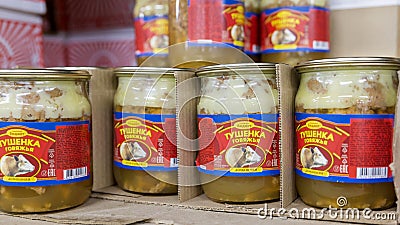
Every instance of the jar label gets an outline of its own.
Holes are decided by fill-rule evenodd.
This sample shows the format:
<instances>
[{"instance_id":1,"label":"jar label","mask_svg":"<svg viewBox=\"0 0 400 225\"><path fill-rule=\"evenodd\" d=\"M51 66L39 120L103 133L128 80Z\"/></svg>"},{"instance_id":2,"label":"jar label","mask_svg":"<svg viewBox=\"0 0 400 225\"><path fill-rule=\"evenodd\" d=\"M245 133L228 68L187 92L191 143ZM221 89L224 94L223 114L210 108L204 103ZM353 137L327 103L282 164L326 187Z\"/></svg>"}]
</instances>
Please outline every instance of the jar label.
<instances>
[{"instance_id":1,"label":"jar label","mask_svg":"<svg viewBox=\"0 0 400 225\"><path fill-rule=\"evenodd\" d=\"M264 10L261 17L261 49L262 53L271 53L282 52L299 51L328 52L330 48L329 33L329 10L326 8L311 6L304 6L298 7L283 7Z\"/></svg>"},{"instance_id":2,"label":"jar label","mask_svg":"<svg viewBox=\"0 0 400 225\"><path fill-rule=\"evenodd\" d=\"M144 57L153 55L154 53L167 55L168 51L167 48L169 44L168 33L168 16L147 16L145 17L135 18L134 23L135 30L136 36L136 57Z\"/></svg>"},{"instance_id":3,"label":"jar label","mask_svg":"<svg viewBox=\"0 0 400 225\"><path fill-rule=\"evenodd\" d=\"M244 52L249 55L253 55L258 54L260 53L259 32L259 21L260 15L257 13L250 12L246 12L245 15L246 20L245 25L245 35Z\"/></svg>"},{"instance_id":4,"label":"jar label","mask_svg":"<svg viewBox=\"0 0 400 225\"><path fill-rule=\"evenodd\" d=\"M90 125L89 121L72 121L70 122L0 122L0 160L0 185L9 186L45 186L67 184L90 179L91 147Z\"/></svg>"},{"instance_id":5,"label":"jar label","mask_svg":"<svg viewBox=\"0 0 400 225\"><path fill-rule=\"evenodd\" d=\"M114 115L114 128L115 132L114 141L114 164L121 168L133 170L162 171L172 171L177 170L178 165L177 160L176 133L176 115L156 114L138 114L115 112Z\"/></svg>"},{"instance_id":6,"label":"jar label","mask_svg":"<svg viewBox=\"0 0 400 225\"><path fill-rule=\"evenodd\" d=\"M201 172L217 176L271 176L278 175L280 162L279 155L278 114L252 114L250 115L198 115L199 129L199 139L200 151L196 162L199 170Z\"/></svg>"},{"instance_id":7,"label":"jar label","mask_svg":"<svg viewBox=\"0 0 400 225\"><path fill-rule=\"evenodd\" d=\"M196 46L208 46L227 47L226 45L232 46L238 48L243 48L244 44L244 25L245 21L244 8L244 4L243 0L221 0L213 1L191 0L188 3L188 33L189 45Z\"/></svg>"},{"instance_id":8,"label":"jar label","mask_svg":"<svg viewBox=\"0 0 400 225\"><path fill-rule=\"evenodd\" d=\"M393 160L392 153L392 144L394 117L394 114L358 115L316 114L296 113L296 131L298 147L296 151L296 173L301 176L316 180L347 183L369 183L392 182L393 178L389 165Z\"/></svg>"}]
</instances>

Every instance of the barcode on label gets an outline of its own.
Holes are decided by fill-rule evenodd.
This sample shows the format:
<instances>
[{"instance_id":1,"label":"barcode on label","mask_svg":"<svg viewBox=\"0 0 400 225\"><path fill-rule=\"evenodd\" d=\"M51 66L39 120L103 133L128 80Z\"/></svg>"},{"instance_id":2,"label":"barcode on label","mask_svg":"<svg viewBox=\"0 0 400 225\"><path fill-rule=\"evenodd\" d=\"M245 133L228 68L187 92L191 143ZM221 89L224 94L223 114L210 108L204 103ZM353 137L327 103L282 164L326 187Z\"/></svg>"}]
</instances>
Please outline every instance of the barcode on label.
<instances>
[{"instance_id":1,"label":"barcode on label","mask_svg":"<svg viewBox=\"0 0 400 225\"><path fill-rule=\"evenodd\" d=\"M361 179L380 178L387 178L388 176L388 167L377 167L373 168L357 168L357 178Z\"/></svg>"},{"instance_id":2,"label":"barcode on label","mask_svg":"<svg viewBox=\"0 0 400 225\"><path fill-rule=\"evenodd\" d=\"M313 41L313 49L320 50L329 50L329 42L323 41Z\"/></svg>"},{"instance_id":3,"label":"barcode on label","mask_svg":"<svg viewBox=\"0 0 400 225\"><path fill-rule=\"evenodd\" d=\"M170 167L178 167L178 159L176 158L170 158Z\"/></svg>"},{"instance_id":4,"label":"barcode on label","mask_svg":"<svg viewBox=\"0 0 400 225\"><path fill-rule=\"evenodd\" d=\"M257 45L255 45L252 47L252 51L257 53L261 51L261 47Z\"/></svg>"},{"instance_id":5,"label":"barcode on label","mask_svg":"<svg viewBox=\"0 0 400 225\"><path fill-rule=\"evenodd\" d=\"M66 180L78 178L87 176L87 167L80 167L82 168L77 168L73 169L63 170L64 180Z\"/></svg>"}]
</instances>

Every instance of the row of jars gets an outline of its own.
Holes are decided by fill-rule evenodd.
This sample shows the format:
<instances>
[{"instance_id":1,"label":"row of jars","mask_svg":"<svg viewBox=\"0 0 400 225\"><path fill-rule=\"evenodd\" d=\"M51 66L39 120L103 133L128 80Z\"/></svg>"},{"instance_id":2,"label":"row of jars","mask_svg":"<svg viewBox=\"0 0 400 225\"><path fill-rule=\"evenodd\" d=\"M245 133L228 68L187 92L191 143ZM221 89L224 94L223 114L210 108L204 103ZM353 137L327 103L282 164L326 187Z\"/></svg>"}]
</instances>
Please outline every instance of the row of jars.
<instances>
[{"instance_id":1,"label":"row of jars","mask_svg":"<svg viewBox=\"0 0 400 225\"><path fill-rule=\"evenodd\" d=\"M396 197L393 185L393 176L389 166L393 160L392 143L397 89L398 85L397 72L400 68L400 60L392 58L336 58L304 62L295 68L301 77L295 101L296 120L295 163L296 185L299 195L306 204L317 207L340 206L344 207L380 209L391 207L395 202ZM43 212L63 209L82 204L90 195L92 183L91 152L91 109L87 93L90 76L87 72L50 69L32 70L17 69L0 71L1 106L0 165L0 209L9 212ZM279 128L280 116L275 64L255 63L207 66L195 71L201 84L201 92L197 103L198 123L198 148L196 166L200 176L200 183L207 197L217 202L252 203L279 199L280 187L280 171ZM115 74L118 79L118 86L114 99L114 175L118 185L124 190L145 194L177 194L177 172L178 168L177 143L175 73L191 70L182 69L139 67L116 68ZM338 197L345 197L348 205L338 205Z\"/></svg>"},{"instance_id":2,"label":"row of jars","mask_svg":"<svg viewBox=\"0 0 400 225\"><path fill-rule=\"evenodd\" d=\"M295 65L300 62L326 57L330 49L328 0L223 0L219 1L157 0L137 0L133 13L135 21L136 45L136 56L140 65L163 67L169 66L185 68L196 68L207 65L218 64L254 62L264 62L285 63Z\"/></svg>"},{"instance_id":3,"label":"row of jars","mask_svg":"<svg viewBox=\"0 0 400 225\"><path fill-rule=\"evenodd\" d=\"M390 58L336 58L310 61L295 67L301 78L295 101L296 121L295 173L297 190L304 203L317 207L343 207L381 209L390 207L396 202L392 173L389 167L393 160L392 145L395 109L398 83L397 72L400 68L400 60ZM217 202L252 203L279 199L280 182L279 123L279 111L275 64L255 63L206 66L195 71L201 83L201 91L197 105L198 121L198 150L196 166L200 174L200 183L206 196ZM172 120L176 117L175 104L175 81L173 74L177 69L138 68L134 70L128 68L116 70L120 83L116 96L115 114L116 134L128 134L127 138L117 138L114 159L114 166L117 182L125 190L142 193L176 194L177 157L176 152L176 131ZM134 150L130 159L123 156L126 140ZM146 126L159 127L153 131L144 132ZM346 206L337 200L342 197L346 199ZM163 160L156 160L165 153Z\"/></svg>"}]
</instances>

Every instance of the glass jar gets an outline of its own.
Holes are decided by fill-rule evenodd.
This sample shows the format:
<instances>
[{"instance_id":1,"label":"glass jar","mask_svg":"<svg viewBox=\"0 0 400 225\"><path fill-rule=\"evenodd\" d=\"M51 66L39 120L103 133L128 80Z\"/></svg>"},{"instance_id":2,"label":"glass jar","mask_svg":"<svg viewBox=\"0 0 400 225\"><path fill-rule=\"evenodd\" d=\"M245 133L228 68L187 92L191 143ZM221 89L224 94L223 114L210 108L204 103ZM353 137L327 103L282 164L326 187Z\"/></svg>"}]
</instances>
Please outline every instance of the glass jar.
<instances>
[{"instance_id":1,"label":"glass jar","mask_svg":"<svg viewBox=\"0 0 400 225\"><path fill-rule=\"evenodd\" d=\"M93 122L91 125L93 131L96 131L93 135L95 139L92 146L93 152L94 152L92 160L94 162L93 167L93 190L97 190L104 187L104 184L114 183L113 173L111 169L107 169L112 167L112 154L109 153L113 145L112 139L108 138L113 136L113 129L105 129L106 126L112 128L113 123L110 119L109 123L102 121L106 118L113 118L113 112L112 108L113 104L114 94L116 87L116 80L114 76L114 68L98 67L52 67L46 69L53 69L75 71L86 71L92 76L89 85L89 99L91 104L92 112L91 118Z\"/></svg>"},{"instance_id":2,"label":"glass jar","mask_svg":"<svg viewBox=\"0 0 400 225\"><path fill-rule=\"evenodd\" d=\"M145 66L168 67L168 50L167 48L169 43L168 30L168 0L136 0L133 14L134 16L134 21L136 44L136 56L138 65L145 63Z\"/></svg>"},{"instance_id":3,"label":"glass jar","mask_svg":"<svg viewBox=\"0 0 400 225\"><path fill-rule=\"evenodd\" d=\"M297 144L296 155L296 187L301 198L306 204L317 207L333 207L383 209L391 207L395 202L396 197L394 190L392 173L388 165L393 161L392 150L392 141L396 100L398 83L397 72L400 68L400 62L390 58L335 58L323 60L316 60L303 63L296 68L302 79L295 99Z\"/></svg>"},{"instance_id":4,"label":"glass jar","mask_svg":"<svg viewBox=\"0 0 400 225\"><path fill-rule=\"evenodd\" d=\"M0 148L0 210L8 212L28 213L37 212L45 212L70 208L84 203L90 196L92 187L91 154L91 108L88 98L87 88L90 75L82 71L49 70L39 69L16 69L12 70L0 70L0 125L1 129Z\"/></svg>"},{"instance_id":5,"label":"glass jar","mask_svg":"<svg viewBox=\"0 0 400 225\"><path fill-rule=\"evenodd\" d=\"M316 59L326 58L330 48L329 23L329 17L328 0L261 0L261 7L262 12L261 21L261 42L262 62L286 63L294 66L301 62Z\"/></svg>"},{"instance_id":6,"label":"glass jar","mask_svg":"<svg viewBox=\"0 0 400 225\"><path fill-rule=\"evenodd\" d=\"M260 45L260 23L259 25L260 19L260 0L244 0L245 8L245 24L244 28L245 34L244 47L244 51L249 57L253 59L254 62L261 62Z\"/></svg>"},{"instance_id":7,"label":"glass jar","mask_svg":"<svg viewBox=\"0 0 400 225\"><path fill-rule=\"evenodd\" d=\"M198 74L201 80L201 95L198 105L199 137L199 152L197 160L197 164L203 189L207 197L214 201L239 203L256 202L279 199L280 180L279 159L278 110L278 94L275 77L275 64L256 64L234 64L203 67L199 69Z\"/></svg>"},{"instance_id":8,"label":"glass jar","mask_svg":"<svg viewBox=\"0 0 400 225\"><path fill-rule=\"evenodd\" d=\"M119 186L124 190L141 193L152 194L173 194L177 193L177 166L176 129L175 81L174 72L178 69L143 67L124 67L115 69L115 73L118 79L118 86L115 94L114 103L114 176Z\"/></svg>"},{"instance_id":9,"label":"glass jar","mask_svg":"<svg viewBox=\"0 0 400 225\"><path fill-rule=\"evenodd\" d=\"M204 1L194 0L171 0L169 7L170 22L169 20L170 61L171 66L183 68L198 68L202 66L231 63L248 62L254 62L243 53L244 39L244 25L245 21L243 0L216 1L208 0Z\"/></svg>"}]
</instances>

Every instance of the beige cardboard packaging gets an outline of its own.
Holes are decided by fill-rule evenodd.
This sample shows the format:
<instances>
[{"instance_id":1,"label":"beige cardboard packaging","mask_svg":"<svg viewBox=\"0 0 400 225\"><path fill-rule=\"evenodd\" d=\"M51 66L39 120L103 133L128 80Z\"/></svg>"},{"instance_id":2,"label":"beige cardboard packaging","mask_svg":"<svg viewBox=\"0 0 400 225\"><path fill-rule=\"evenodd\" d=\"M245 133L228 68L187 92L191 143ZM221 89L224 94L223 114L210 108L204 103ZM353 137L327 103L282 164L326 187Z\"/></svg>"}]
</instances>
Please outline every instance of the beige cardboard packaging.
<instances>
[{"instance_id":1,"label":"beige cardboard packaging","mask_svg":"<svg viewBox=\"0 0 400 225\"><path fill-rule=\"evenodd\" d=\"M342 222L347 223L382 224L398 224L400 212L399 201L397 207L381 211L373 211L366 217L360 214L359 218L353 217L349 214L330 214L319 209L314 209L304 204L297 196L295 188L294 171L294 98L298 85L298 78L293 72L291 67L282 64L277 66L277 82L279 90L279 100L281 116L280 125L281 138L280 142L281 162L281 197L280 201L258 204L236 205L215 203L207 199L199 186L192 186L197 182L198 176L197 170L193 167L197 152L183 150L196 148L196 141L197 123L196 97L199 92L199 84L192 73L177 74L178 137L179 161L179 195L165 196L144 196L123 191L115 185L112 175L112 128L112 101L114 88L111 77L93 77L91 83L91 96L93 110L100 110L107 113L93 114L94 164L94 186L92 198L97 199L106 199L123 203L126 202L142 204L180 207L200 210L254 215L255 216L263 212L267 219L261 223L274 223L268 220L269 216ZM400 56L400 9L398 1L394 0L331 0L331 57L348 56ZM393 149L394 161L392 165L397 196L400 197L400 176L396 176L400 171L400 116L396 116ZM107 215L89 222L93 217L85 214L85 207L89 206L85 204L80 207L81 211L80 218L68 218L76 223L87 224L105 224L105 221L111 222L123 221L123 218L111 218ZM58 222L66 221L67 212L64 217L51 214L29 215L17 215L20 217ZM398 99L396 115L400 114L400 103ZM385 215L385 218L377 219L377 215Z\"/></svg>"},{"instance_id":2,"label":"beige cardboard packaging","mask_svg":"<svg viewBox=\"0 0 400 225\"><path fill-rule=\"evenodd\" d=\"M177 118L178 137L177 135L179 166L178 176L179 188L178 195L166 196L147 196L126 192L117 187L111 182L103 182L103 188L98 187L94 192L92 198L109 199L124 202L131 202L141 204L150 204L180 207L200 210L246 214L258 216L267 220L273 217L277 217L297 219L307 219L331 221L337 221L349 223L388 224L392 224L396 223L397 214L395 208L371 213L379 213L388 217L384 220L373 220L372 217L363 218L363 216L347 217L338 213L332 215L319 209L315 209L304 204L297 196L295 187L294 172L294 145L295 141L294 126L294 98L297 90L299 79L290 66L283 64L278 64L276 72L279 95L280 125L279 123L280 135L281 169L281 197L280 201L270 202L266 204L224 204L212 202L203 194L200 186L193 185L198 183L198 173L195 165L196 151L189 151L186 149L196 149L195 135L197 131L197 121L196 98L199 94L200 86L198 79L193 79L194 75L190 73L185 73L177 74L176 78L177 84ZM298 213L294 210L297 209Z\"/></svg>"},{"instance_id":3,"label":"beige cardboard packaging","mask_svg":"<svg viewBox=\"0 0 400 225\"><path fill-rule=\"evenodd\" d=\"M400 55L400 4L397 0L331 0L331 32L331 50L330 57L372 56L390 56L395 57Z\"/></svg>"},{"instance_id":4,"label":"beige cardboard packaging","mask_svg":"<svg viewBox=\"0 0 400 225\"><path fill-rule=\"evenodd\" d=\"M114 183L114 180L112 172L112 165L113 129L113 107L114 94L116 87L116 80L112 68L83 67L83 69L88 71L92 76L89 85L89 96L92 106L92 115L93 159L93 189L94 191Z\"/></svg>"}]
</instances>

